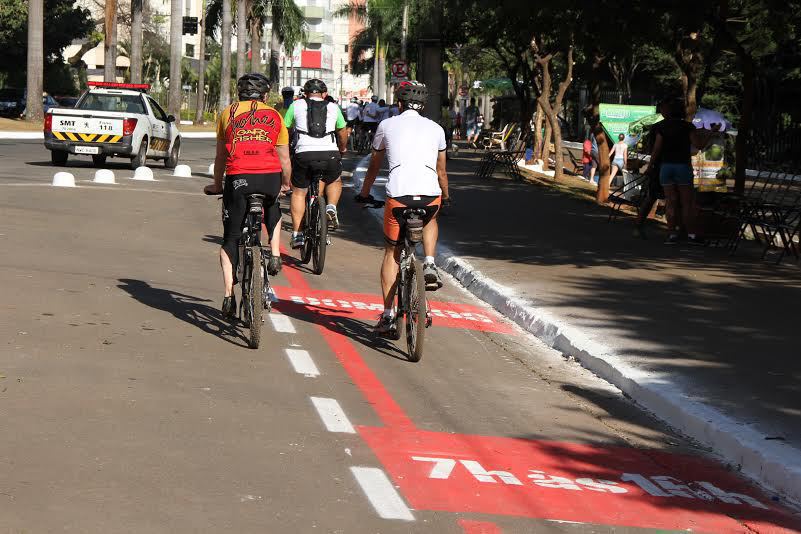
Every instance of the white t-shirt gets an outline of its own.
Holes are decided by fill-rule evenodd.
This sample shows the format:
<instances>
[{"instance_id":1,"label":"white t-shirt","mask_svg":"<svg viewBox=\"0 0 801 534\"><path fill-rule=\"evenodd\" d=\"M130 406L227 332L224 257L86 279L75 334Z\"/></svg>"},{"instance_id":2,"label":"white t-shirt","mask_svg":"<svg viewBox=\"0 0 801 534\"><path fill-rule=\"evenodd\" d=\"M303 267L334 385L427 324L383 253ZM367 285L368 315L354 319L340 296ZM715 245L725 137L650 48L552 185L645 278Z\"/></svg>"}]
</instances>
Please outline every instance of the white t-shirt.
<instances>
[{"instance_id":1,"label":"white t-shirt","mask_svg":"<svg viewBox=\"0 0 801 534\"><path fill-rule=\"evenodd\" d=\"M346 108L346 117L348 121L352 121L360 118L361 108L358 103L350 102Z\"/></svg>"},{"instance_id":2,"label":"white t-shirt","mask_svg":"<svg viewBox=\"0 0 801 534\"><path fill-rule=\"evenodd\" d=\"M375 123L379 121L379 117L380 113L378 104L375 102L370 102L366 104L363 110L363 114L362 121L368 123Z\"/></svg>"},{"instance_id":3,"label":"white t-shirt","mask_svg":"<svg viewBox=\"0 0 801 534\"><path fill-rule=\"evenodd\" d=\"M316 138L299 132L295 153L318 151L339 151L335 135L327 135L321 138ZM307 131L307 103L305 99L298 99L290 105L285 116L286 128L294 128L299 131ZM333 132L346 126L341 110L336 103L329 102L327 106L326 123L326 132ZM315 100L322 100L320 97Z\"/></svg>"},{"instance_id":4,"label":"white t-shirt","mask_svg":"<svg viewBox=\"0 0 801 534\"><path fill-rule=\"evenodd\" d=\"M419 115L417 111L407 110L397 116L386 119L379 124L373 140L373 149L386 151L389 169L389 177L386 186L386 196L392 198L403 196L440 196L442 192L438 182L436 168L439 152L446 150L446 143L443 129L437 123Z\"/></svg>"}]
</instances>

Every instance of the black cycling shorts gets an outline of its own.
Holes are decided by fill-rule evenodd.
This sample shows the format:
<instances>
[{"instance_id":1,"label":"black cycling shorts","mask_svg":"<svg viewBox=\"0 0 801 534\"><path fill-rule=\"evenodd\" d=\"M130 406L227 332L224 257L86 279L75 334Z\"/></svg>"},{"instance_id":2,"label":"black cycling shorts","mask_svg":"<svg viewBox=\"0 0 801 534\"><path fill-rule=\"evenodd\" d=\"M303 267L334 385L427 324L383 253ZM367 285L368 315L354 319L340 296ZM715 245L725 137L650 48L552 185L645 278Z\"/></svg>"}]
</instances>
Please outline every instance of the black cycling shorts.
<instances>
[{"instance_id":1,"label":"black cycling shorts","mask_svg":"<svg viewBox=\"0 0 801 534\"><path fill-rule=\"evenodd\" d=\"M347 128L354 128L360 121L357 119L350 119L352 120L347 120L346 125Z\"/></svg>"},{"instance_id":2,"label":"black cycling shorts","mask_svg":"<svg viewBox=\"0 0 801 534\"><path fill-rule=\"evenodd\" d=\"M295 153L292 160L292 183L293 187L303 189L308 188L314 176L318 176L325 184L329 184L337 180L340 176L342 172L341 155L338 151L313 151L305 152Z\"/></svg>"},{"instance_id":3,"label":"black cycling shorts","mask_svg":"<svg viewBox=\"0 0 801 534\"><path fill-rule=\"evenodd\" d=\"M222 249L225 250L235 269L238 260L237 248L246 214L247 208L247 196L256 193L265 195L264 204L265 217L264 221L269 232L271 232L280 219L281 215L277 200L281 189L281 173L268 173L266 174L247 174L231 175L226 177L223 193L223 222L224 228Z\"/></svg>"}]
</instances>

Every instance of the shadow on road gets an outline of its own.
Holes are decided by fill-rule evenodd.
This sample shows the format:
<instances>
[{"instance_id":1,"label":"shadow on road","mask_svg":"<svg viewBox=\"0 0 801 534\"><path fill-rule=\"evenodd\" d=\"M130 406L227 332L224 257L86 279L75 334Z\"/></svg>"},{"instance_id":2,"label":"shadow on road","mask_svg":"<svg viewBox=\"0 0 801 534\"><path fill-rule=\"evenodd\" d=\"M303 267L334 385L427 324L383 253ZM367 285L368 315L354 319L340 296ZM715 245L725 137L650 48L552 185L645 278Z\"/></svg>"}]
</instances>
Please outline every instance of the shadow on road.
<instances>
[{"instance_id":1,"label":"shadow on road","mask_svg":"<svg viewBox=\"0 0 801 534\"><path fill-rule=\"evenodd\" d=\"M178 319L195 326L205 332L219 337L237 346L247 347L247 340L236 328L223 318L221 312L215 307L208 305L209 299L203 299L166 289L157 288L142 280L130 279L119 279L118 287L126 292L137 301L152 308L168 312Z\"/></svg>"}]
</instances>

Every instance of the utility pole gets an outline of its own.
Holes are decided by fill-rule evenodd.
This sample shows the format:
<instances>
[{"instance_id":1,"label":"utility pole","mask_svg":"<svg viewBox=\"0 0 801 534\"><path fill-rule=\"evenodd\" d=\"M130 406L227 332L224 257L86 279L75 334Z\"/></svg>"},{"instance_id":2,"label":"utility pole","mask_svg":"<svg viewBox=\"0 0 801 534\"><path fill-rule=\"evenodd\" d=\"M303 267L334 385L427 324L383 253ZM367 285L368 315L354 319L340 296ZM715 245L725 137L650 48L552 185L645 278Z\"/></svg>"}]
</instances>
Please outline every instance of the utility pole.
<instances>
[{"instance_id":1,"label":"utility pole","mask_svg":"<svg viewBox=\"0 0 801 534\"><path fill-rule=\"evenodd\" d=\"M116 70L117 24L117 0L105 0L105 7L104 34L104 81L111 82L116 82Z\"/></svg>"},{"instance_id":2,"label":"utility pole","mask_svg":"<svg viewBox=\"0 0 801 534\"><path fill-rule=\"evenodd\" d=\"M170 60L169 91L168 112L174 116L180 122L180 116L182 100L181 75L183 22L182 15L182 0L171 0L170 31Z\"/></svg>"},{"instance_id":3,"label":"utility pole","mask_svg":"<svg viewBox=\"0 0 801 534\"><path fill-rule=\"evenodd\" d=\"M404 2L402 17L402 28L400 58L401 60L406 61L407 57L408 28L409 26L409 8L408 1Z\"/></svg>"},{"instance_id":4,"label":"utility pole","mask_svg":"<svg viewBox=\"0 0 801 534\"><path fill-rule=\"evenodd\" d=\"M231 50L231 27L232 23L231 8L231 0L222 0L223 10L222 20L221 41L222 48L221 50L220 99L218 106L219 111L223 111L230 103L230 94Z\"/></svg>"},{"instance_id":5,"label":"utility pole","mask_svg":"<svg viewBox=\"0 0 801 534\"><path fill-rule=\"evenodd\" d=\"M204 122L205 92L205 62L206 18L206 0L202 0L201 7L200 33L199 48L198 76L197 89L197 100L195 118L194 122L202 124Z\"/></svg>"}]
</instances>

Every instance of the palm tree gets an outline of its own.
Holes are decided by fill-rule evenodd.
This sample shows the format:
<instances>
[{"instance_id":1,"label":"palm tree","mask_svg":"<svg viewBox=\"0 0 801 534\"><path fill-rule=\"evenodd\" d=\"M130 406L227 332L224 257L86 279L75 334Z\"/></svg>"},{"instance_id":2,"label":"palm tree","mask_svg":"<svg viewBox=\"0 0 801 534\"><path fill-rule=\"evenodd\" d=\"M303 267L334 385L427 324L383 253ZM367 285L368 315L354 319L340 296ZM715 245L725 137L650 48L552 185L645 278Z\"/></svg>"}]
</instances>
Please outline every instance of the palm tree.
<instances>
[{"instance_id":1,"label":"palm tree","mask_svg":"<svg viewBox=\"0 0 801 534\"><path fill-rule=\"evenodd\" d=\"M43 85L43 69L44 65L43 48L43 0L30 0L28 6L28 31L27 54L27 104L26 119L30 121L41 121L43 116L43 103L42 99Z\"/></svg>"},{"instance_id":2,"label":"palm tree","mask_svg":"<svg viewBox=\"0 0 801 534\"><path fill-rule=\"evenodd\" d=\"M105 0L105 7L104 34L104 80L112 82L116 81L116 61L117 39L117 0Z\"/></svg>"},{"instance_id":3,"label":"palm tree","mask_svg":"<svg viewBox=\"0 0 801 534\"><path fill-rule=\"evenodd\" d=\"M180 116L181 104L181 70L182 52L181 48L182 42L182 10L183 0L171 0L170 31L170 60L169 93L168 112L172 115L178 118Z\"/></svg>"},{"instance_id":4,"label":"palm tree","mask_svg":"<svg viewBox=\"0 0 801 534\"><path fill-rule=\"evenodd\" d=\"M245 68L247 33L248 0L237 0L236 9L237 50L236 51L236 76L237 80L245 74Z\"/></svg>"},{"instance_id":5,"label":"palm tree","mask_svg":"<svg viewBox=\"0 0 801 534\"><path fill-rule=\"evenodd\" d=\"M269 77L275 85L279 79L279 53L282 46L289 51L293 50L295 46L305 40L306 26L302 11L293 0L251 0L249 15L251 29L258 26L259 33L266 24L268 15L272 18L272 29L270 39L270 56ZM222 24L223 4L226 0L209 0L207 9L208 25L209 31L212 32ZM251 63L256 71L261 64ZM262 40L259 34L259 42Z\"/></svg>"},{"instance_id":6,"label":"palm tree","mask_svg":"<svg viewBox=\"0 0 801 534\"><path fill-rule=\"evenodd\" d=\"M371 49L373 52L372 65L361 58L359 54L354 53L351 57L351 72L360 72L367 66L372 73L373 80L372 85L374 93L383 99L386 95L386 59L390 50L394 51L396 46L402 44L402 34L405 0L368 0L363 3L353 1L335 11L334 15L340 17L351 17L361 22L365 27L354 36L353 43L357 50Z\"/></svg>"},{"instance_id":7,"label":"palm tree","mask_svg":"<svg viewBox=\"0 0 801 534\"><path fill-rule=\"evenodd\" d=\"M230 103L230 88L231 32L232 26L231 5L230 0L221 0L221 46L220 98L218 105L220 111L224 110L226 106ZM212 22L210 17L208 22ZM209 9L212 9L210 4Z\"/></svg>"},{"instance_id":8,"label":"palm tree","mask_svg":"<svg viewBox=\"0 0 801 534\"><path fill-rule=\"evenodd\" d=\"M142 83L142 62L143 30L143 20L144 0L131 0L131 42L130 65L130 79L132 83Z\"/></svg>"}]
</instances>

